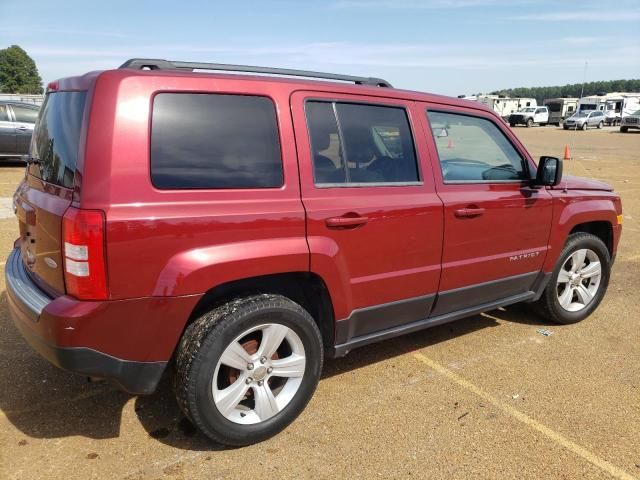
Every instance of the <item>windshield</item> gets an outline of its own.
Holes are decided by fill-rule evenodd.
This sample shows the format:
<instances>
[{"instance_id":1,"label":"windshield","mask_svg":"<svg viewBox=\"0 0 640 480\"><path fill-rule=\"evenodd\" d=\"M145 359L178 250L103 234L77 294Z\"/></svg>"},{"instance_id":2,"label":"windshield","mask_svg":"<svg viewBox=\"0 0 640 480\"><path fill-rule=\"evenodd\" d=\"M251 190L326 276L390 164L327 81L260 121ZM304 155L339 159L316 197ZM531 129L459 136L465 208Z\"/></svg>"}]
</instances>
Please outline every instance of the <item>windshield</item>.
<instances>
[{"instance_id":1,"label":"windshield","mask_svg":"<svg viewBox=\"0 0 640 480\"><path fill-rule=\"evenodd\" d=\"M640 116L640 110L638 110L634 112L631 114L635 116Z\"/></svg>"},{"instance_id":2,"label":"windshield","mask_svg":"<svg viewBox=\"0 0 640 480\"><path fill-rule=\"evenodd\" d=\"M534 112L535 110L535 108L531 107L527 108L525 108L520 111L524 112Z\"/></svg>"},{"instance_id":3,"label":"windshield","mask_svg":"<svg viewBox=\"0 0 640 480\"><path fill-rule=\"evenodd\" d=\"M575 117L580 117L578 118L588 117L588 114L586 113L576 113L576 114L572 116Z\"/></svg>"},{"instance_id":4,"label":"windshield","mask_svg":"<svg viewBox=\"0 0 640 480\"><path fill-rule=\"evenodd\" d=\"M46 98L35 125L31 149L31 155L39 161L36 175L46 182L69 188L73 187L73 181L78 153L78 149L86 96L86 92L77 92L56 92L47 94Z\"/></svg>"}]
</instances>

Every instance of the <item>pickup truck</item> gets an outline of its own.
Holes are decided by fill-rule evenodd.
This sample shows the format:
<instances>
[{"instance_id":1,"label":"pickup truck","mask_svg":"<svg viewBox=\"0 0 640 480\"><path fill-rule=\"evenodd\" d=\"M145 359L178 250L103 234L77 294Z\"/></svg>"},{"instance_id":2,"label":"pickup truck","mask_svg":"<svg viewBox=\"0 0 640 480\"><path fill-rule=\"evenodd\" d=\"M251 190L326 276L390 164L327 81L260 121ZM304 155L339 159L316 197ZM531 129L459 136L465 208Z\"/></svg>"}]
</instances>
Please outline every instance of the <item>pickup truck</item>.
<instances>
[{"instance_id":1,"label":"pickup truck","mask_svg":"<svg viewBox=\"0 0 640 480\"><path fill-rule=\"evenodd\" d=\"M510 115L508 119L509 125L514 128L517 125L526 125L528 128L536 124L544 127L549 121L549 112L547 106L541 107L527 107Z\"/></svg>"}]
</instances>

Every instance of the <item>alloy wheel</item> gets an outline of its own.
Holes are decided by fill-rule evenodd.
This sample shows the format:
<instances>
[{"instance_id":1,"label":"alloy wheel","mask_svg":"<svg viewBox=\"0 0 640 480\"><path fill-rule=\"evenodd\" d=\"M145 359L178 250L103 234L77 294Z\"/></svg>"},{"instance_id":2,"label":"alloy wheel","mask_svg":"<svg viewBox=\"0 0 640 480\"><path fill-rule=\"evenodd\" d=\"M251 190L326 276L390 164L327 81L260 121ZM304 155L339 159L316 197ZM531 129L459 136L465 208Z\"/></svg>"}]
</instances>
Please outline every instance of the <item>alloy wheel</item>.
<instances>
[{"instance_id":1,"label":"alloy wheel","mask_svg":"<svg viewBox=\"0 0 640 480\"><path fill-rule=\"evenodd\" d=\"M305 370L306 361L304 345L299 337L292 329L280 324L264 324L252 328L244 332L228 345L221 356L216 367L211 386L214 404L220 413L231 422L242 424L256 424L269 419L284 409L291 401L301 386Z\"/></svg>"},{"instance_id":2,"label":"alloy wheel","mask_svg":"<svg viewBox=\"0 0 640 480\"><path fill-rule=\"evenodd\" d=\"M567 311L576 312L582 310L592 302L598 291L602 274L602 266L596 253L589 249L579 249L574 252L566 259L561 268L558 275L556 288L558 301L561 307Z\"/></svg>"}]
</instances>

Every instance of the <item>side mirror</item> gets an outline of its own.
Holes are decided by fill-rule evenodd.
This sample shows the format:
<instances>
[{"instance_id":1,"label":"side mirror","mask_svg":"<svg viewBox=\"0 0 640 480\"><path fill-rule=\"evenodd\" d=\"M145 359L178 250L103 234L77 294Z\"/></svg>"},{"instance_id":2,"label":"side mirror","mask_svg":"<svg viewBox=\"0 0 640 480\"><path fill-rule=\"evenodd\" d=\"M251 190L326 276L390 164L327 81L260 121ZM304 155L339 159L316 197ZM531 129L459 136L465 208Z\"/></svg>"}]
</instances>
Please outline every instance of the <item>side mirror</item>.
<instances>
[{"instance_id":1,"label":"side mirror","mask_svg":"<svg viewBox=\"0 0 640 480\"><path fill-rule=\"evenodd\" d=\"M536 185L543 186L555 186L559 184L562 178L563 170L563 163L561 159L555 157L545 156L541 156L539 162L536 177Z\"/></svg>"}]
</instances>

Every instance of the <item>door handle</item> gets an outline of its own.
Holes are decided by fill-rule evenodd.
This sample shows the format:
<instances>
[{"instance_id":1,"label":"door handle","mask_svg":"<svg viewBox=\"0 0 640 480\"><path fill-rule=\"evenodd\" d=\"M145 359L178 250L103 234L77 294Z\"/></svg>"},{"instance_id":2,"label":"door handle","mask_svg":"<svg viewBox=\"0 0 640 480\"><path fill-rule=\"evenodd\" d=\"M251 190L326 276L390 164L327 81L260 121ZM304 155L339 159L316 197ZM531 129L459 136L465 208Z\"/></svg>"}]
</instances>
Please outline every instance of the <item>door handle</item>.
<instances>
[{"instance_id":1,"label":"door handle","mask_svg":"<svg viewBox=\"0 0 640 480\"><path fill-rule=\"evenodd\" d=\"M475 207L465 207L467 208L458 209L454 212L456 217L465 218L469 218L476 217L481 215L485 212L485 208Z\"/></svg>"},{"instance_id":2,"label":"door handle","mask_svg":"<svg viewBox=\"0 0 640 480\"><path fill-rule=\"evenodd\" d=\"M326 219L326 223L327 227L332 228L340 228L355 227L366 224L369 221L368 217L361 216L351 217L334 217Z\"/></svg>"},{"instance_id":3,"label":"door handle","mask_svg":"<svg viewBox=\"0 0 640 480\"><path fill-rule=\"evenodd\" d=\"M19 130L23 131L27 130L27 127L23 126L17 126L19 127L15 127Z\"/></svg>"}]
</instances>

